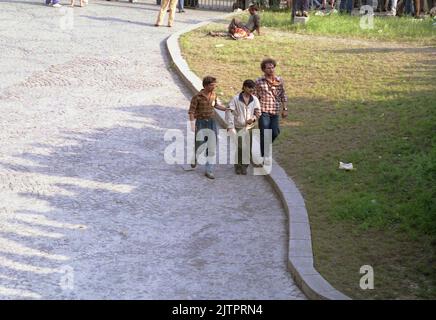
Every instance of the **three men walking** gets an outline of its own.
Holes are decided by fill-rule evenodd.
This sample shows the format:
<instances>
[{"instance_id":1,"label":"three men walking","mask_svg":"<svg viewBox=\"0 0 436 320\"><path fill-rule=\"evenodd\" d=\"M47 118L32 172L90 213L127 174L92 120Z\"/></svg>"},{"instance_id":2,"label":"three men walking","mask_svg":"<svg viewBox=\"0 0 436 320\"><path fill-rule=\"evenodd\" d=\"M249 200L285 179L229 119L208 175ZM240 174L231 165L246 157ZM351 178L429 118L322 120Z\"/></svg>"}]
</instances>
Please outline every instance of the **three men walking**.
<instances>
[{"instance_id":1,"label":"three men walking","mask_svg":"<svg viewBox=\"0 0 436 320\"><path fill-rule=\"evenodd\" d=\"M215 93L216 79L209 76L203 79L203 89L192 98L188 113L191 124L191 128L195 133L196 138L195 149L196 154L201 145L207 142L206 156L215 157L216 150L217 128L215 120L215 108L226 112L227 131L233 136L238 152L236 153L235 170L236 174L246 175L248 166L251 160L252 148L252 131L258 119L260 134L260 148L264 166L270 166L272 162L271 145L280 133L279 121L280 113L283 118L288 117L287 100L283 80L275 74L276 61L269 58L262 61L261 68L264 74L255 81L246 79L242 86L242 91L231 99L228 109L222 105ZM207 159L206 164L206 176L214 180L214 164ZM196 155L191 167L197 167ZM205 131L212 134L205 134L203 129L210 129ZM212 135L214 140L208 142Z\"/></svg>"}]
</instances>

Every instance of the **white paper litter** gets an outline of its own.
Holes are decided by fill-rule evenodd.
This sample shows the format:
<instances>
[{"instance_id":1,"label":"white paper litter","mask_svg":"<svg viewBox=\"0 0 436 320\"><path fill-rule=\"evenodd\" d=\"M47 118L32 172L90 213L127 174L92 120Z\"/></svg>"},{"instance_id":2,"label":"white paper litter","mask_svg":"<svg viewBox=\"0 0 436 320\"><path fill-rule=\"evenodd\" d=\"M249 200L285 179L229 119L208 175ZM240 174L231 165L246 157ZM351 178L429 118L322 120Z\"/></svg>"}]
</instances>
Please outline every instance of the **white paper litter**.
<instances>
[{"instance_id":1,"label":"white paper litter","mask_svg":"<svg viewBox=\"0 0 436 320\"><path fill-rule=\"evenodd\" d=\"M346 170L353 170L354 168L353 169L353 165L354 164L350 163L339 162L339 169Z\"/></svg>"}]
</instances>

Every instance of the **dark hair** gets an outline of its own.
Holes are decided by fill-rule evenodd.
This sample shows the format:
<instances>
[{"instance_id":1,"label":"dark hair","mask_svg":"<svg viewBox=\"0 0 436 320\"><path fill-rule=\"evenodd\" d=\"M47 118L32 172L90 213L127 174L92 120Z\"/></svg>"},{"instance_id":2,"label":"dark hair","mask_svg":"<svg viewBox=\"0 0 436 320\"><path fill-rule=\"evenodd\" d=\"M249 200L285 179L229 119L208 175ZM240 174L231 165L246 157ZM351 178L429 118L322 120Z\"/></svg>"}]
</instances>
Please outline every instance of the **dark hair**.
<instances>
[{"instance_id":1,"label":"dark hair","mask_svg":"<svg viewBox=\"0 0 436 320\"><path fill-rule=\"evenodd\" d=\"M207 76L203 78L203 83L202 81L203 87L205 87L210 84L213 83L217 82L216 81L216 78L211 76Z\"/></svg>"},{"instance_id":2,"label":"dark hair","mask_svg":"<svg viewBox=\"0 0 436 320\"><path fill-rule=\"evenodd\" d=\"M251 4L249 7L249 9L254 9L252 10L258 11L258 6L255 4Z\"/></svg>"},{"instance_id":3,"label":"dark hair","mask_svg":"<svg viewBox=\"0 0 436 320\"><path fill-rule=\"evenodd\" d=\"M262 71L264 71L267 64L273 64L273 65L275 68L277 64L275 60L271 58L266 58L268 59L264 59L261 63L261 67Z\"/></svg>"},{"instance_id":4,"label":"dark hair","mask_svg":"<svg viewBox=\"0 0 436 320\"><path fill-rule=\"evenodd\" d=\"M256 85L254 81L250 79L248 79L244 81L243 84L243 88L246 87L250 88L254 88Z\"/></svg>"}]
</instances>

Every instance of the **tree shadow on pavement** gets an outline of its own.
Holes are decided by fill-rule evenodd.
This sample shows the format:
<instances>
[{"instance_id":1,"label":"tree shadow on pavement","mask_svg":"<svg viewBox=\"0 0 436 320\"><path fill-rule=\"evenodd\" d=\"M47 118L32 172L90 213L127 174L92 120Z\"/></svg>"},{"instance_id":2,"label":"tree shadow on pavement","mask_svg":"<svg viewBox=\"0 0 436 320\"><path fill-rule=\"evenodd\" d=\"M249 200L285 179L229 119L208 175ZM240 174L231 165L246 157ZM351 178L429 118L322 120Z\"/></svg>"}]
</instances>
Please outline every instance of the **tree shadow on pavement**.
<instances>
[{"instance_id":1,"label":"tree shadow on pavement","mask_svg":"<svg viewBox=\"0 0 436 320\"><path fill-rule=\"evenodd\" d=\"M227 165L217 169L217 178L214 182L205 178L201 168L191 172L185 172L178 166L164 163L165 147L171 143L163 140L166 129L186 130L186 110L155 105L117 107L118 112L131 114L128 121L113 127L95 129L90 132L64 131L62 145L32 144L28 151L14 156L18 162L0 163L7 183L2 198L0 232L0 296L5 298L36 299L108 299L237 298L273 298L269 290L258 292L259 279L268 286L274 287L273 283L291 283L290 274L277 272L277 268L286 269L286 255L277 248L277 241L286 244L285 218L278 204L257 202L259 186L254 181L260 177L247 176L245 180L235 176ZM260 243L252 240L253 235L260 233L270 234L273 239ZM261 211L276 207L279 216L265 216ZM300 296L295 288L287 285L288 295ZM241 189L246 191L244 197L233 198ZM265 270L270 270L274 275L262 277ZM277 201L272 193L264 197ZM265 225L259 231L259 225L263 220ZM278 219L276 224L270 222Z\"/></svg>"},{"instance_id":2,"label":"tree shadow on pavement","mask_svg":"<svg viewBox=\"0 0 436 320\"><path fill-rule=\"evenodd\" d=\"M154 26L154 24L150 23L141 22L137 22L123 19L111 17L97 17L84 15L80 15L80 17L87 18L92 20L103 21L109 21L116 22L133 24L145 26Z\"/></svg>"}]
</instances>

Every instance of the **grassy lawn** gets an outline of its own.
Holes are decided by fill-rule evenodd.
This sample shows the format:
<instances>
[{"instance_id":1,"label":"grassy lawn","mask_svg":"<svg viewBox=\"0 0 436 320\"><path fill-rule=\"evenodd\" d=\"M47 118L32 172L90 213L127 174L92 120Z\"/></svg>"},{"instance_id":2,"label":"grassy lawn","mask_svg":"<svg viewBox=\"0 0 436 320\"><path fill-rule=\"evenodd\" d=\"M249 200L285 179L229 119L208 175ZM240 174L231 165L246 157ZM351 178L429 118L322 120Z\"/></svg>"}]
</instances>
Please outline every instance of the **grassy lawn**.
<instances>
[{"instance_id":1,"label":"grassy lawn","mask_svg":"<svg viewBox=\"0 0 436 320\"><path fill-rule=\"evenodd\" d=\"M435 44L436 31L436 27L432 27L433 21L430 19L419 20L404 16L400 18L396 17L385 17L375 16L373 22L373 28L364 29L360 27L360 17L347 15L335 14L324 16L317 16L311 13L309 21L306 25L298 24L292 25L289 23L290 17L289 11L282 11L276 12L263 12L262 17L262 25L266 27L278 28L303 34L325 35L332 36L343 36L357 38L388 41L400 40L403 42L411 42L423 44Z\"/></svg>"},{"instance_id":2,"label":"grassy lawn","mask_svg":"<svg viewBox=\"0 0 436 320\"><path fill-rule=\"evenodd\" d=\"M238 91L243 80L260 76L260 62L265 57L274 57L278 62L277 73L284 78L289 99L290 118L281 122L281 134L273 148L274 156L295 181L305 197L311 224L316 269L335 287L354 298L371 299L436 298L436 51L435 30L428 21L416 22L411 19L385 19L378 22L386 32L373 31L365 33L353 27L359 21L350 17L312 17L307 27L294 29L283 22L288 14L263 12L262 22L268 26L263 35L251 41L239 41L205 36L209 30L225 30L227 25L215 23L185 35L181 40L182 51L191 68L198 76L213 75L218 78L220 92L225 102ZM375 289L363 291L359 286L359 267L366 264L373 266L375 275ZM338 161L352 162L356 170L347 172L338 169ZM345 33L342 24L355 29ZM408 25L416 26L414 30L407 29Z\"/></svg>"}]
</instances>

